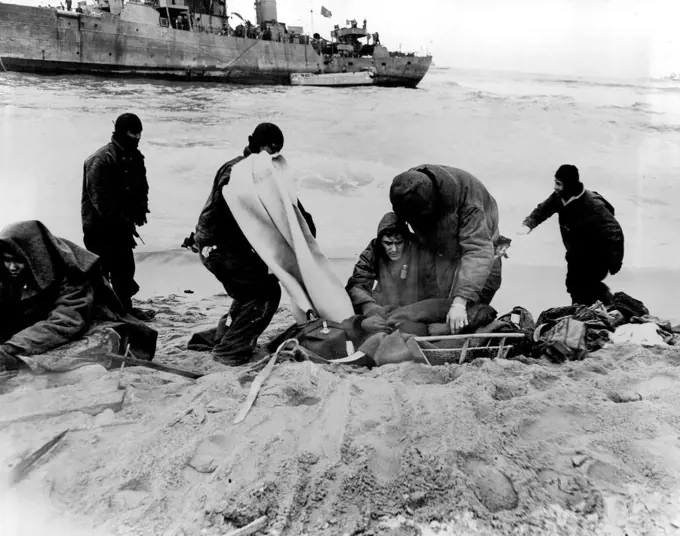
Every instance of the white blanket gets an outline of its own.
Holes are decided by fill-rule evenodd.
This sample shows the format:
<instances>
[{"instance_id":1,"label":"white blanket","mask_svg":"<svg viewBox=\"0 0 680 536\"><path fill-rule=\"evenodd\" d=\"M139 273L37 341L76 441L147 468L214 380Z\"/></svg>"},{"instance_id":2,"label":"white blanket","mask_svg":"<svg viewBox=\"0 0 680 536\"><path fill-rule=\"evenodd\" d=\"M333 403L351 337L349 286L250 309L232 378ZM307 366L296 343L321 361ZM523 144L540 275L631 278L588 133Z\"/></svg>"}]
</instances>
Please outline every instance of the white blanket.
<instances>
[{"instance_id":1,"label":"white blanket","mask_svg":"<svg viewBox=\"0 0 680 536\"><path fill-rule=\"evenodd\" d=\"M299 324L305 321L305 313L311 310L324 319L340 322L354 314L350 300L341 282L332 270L329 262L321 251L297 205L297 197L293 181L285 166L279 163L267 152L251 155L234 166L229 183L222 188L222 193L235 219L253 248L279 280L292 301L294 317Z\"/></svg>"}]
</instances>

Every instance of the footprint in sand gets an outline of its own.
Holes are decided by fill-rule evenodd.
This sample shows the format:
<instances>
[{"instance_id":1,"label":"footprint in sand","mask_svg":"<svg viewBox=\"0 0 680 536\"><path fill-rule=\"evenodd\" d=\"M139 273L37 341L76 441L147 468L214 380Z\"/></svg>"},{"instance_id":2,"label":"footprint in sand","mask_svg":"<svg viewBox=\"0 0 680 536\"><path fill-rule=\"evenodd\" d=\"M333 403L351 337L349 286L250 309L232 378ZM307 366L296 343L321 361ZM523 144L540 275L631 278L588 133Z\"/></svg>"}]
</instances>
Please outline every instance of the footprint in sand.
<instances>
[{"instance_id":1,"label":"footprint in sand","mask_svg":"<svg viewBox=\"0 0 680 536\"><path fill-rule=\"evenodd\" d=\"M678 388L680 381L677 377L669 374L658 374L646 380L634 383L635 384L630 385L631 390L639 394L644 398L648 398L663 391L674 388Z\"/></svg>"},{"instance_id":2,"label":"footprint in sand","mask_svg":"<svg viewBox=\"0 0 680 536\"><path fill-rule=\"evenodd\" d=\"M542 391L549 389L559 378L558 376L545 372L540 371L533 374L533 376L529 382L533 388Z\"/></svg>"},{"instance_id":3,"label":"footprint in sand","mask_svg":"<svg viewBox=\"0 0 680 536\"><path fill-rule=\"evenodd\" d=\"M497 384L494 391L491 396L494 400L501 401L506 401L516 397L523 396L527 394L528 390L525 385Z\"/></svg>"},{"instance_id":4,"label":"footprint in sand","mask_svg":"<svg viewBox=\"0 0 680 536\"><path fill-rule=\"evenodd\" d=\"M580 431L590 431L593 427L593 419L584 415L580 415L575 411L571 411L567 409L551 408L540 416L538 419L525 426L521 432L521 437L527 440L548 440L556 438L561 435L565 435Z\"/></svg>"},{"instance_id":5,"label":"footprint in sand","mask_svg":"<svg viewBox=\"0 0 680 536\"><path fill-rule=\"evenodd\" d=\"M511 510L517 508L519 500L518 496L513 484L512 480L499 470L478 459L471 459L464 462L463 469L472 482L472 488L474 493L477 498L490 512L495 513L504 510Z\"/></svg>"},{"instance_id":6,"label":"footprint in sand","mask_svg":"<svg viewBox=\"0 0 680 536\"><path fill-rule=\"evenodd\" d=\"M216 434L205 439L199 444L192 459L189 461L188 465L200 473L212 473L218 466L218 461L224 458L225 453L230 451L232 446L232 439L226 435L222 434Z\"/></svg>"}]
</instances>

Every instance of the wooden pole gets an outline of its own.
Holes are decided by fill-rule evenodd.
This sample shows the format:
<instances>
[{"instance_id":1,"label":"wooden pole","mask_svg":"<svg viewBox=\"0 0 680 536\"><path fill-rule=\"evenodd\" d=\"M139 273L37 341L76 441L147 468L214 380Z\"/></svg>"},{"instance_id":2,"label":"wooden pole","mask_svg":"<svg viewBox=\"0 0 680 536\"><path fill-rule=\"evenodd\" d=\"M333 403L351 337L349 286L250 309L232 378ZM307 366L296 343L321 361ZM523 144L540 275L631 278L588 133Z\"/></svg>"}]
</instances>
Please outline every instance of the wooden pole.
<instances>
[{"instance_id":1,"label":"wooden pole","mask_svg":"<svg viewBox=\"0 0 680 536\"><path fill-rule=\"evenodd\" d=\"M314 32L313 13L313 7L312 0L310 0L310 10L311 28L311 33L313 37Z\"/></svg>"}]
</instances>

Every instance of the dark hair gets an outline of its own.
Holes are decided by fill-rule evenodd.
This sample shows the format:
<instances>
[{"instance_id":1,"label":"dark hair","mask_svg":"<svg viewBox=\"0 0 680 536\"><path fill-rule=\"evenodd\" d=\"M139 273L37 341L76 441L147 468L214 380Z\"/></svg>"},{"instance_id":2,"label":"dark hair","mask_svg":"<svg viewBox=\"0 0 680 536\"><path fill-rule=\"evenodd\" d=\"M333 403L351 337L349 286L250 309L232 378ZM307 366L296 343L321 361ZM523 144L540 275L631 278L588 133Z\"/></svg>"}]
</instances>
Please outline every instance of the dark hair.
<instances>
[{"instance_id":1,"label":"dark hair","mask_svg":"<svg viewBox=\"0 0 680 536\"><path fill-rule=\"evenodd\" d=\"M252 153L256 153L260 152L261 148L265 146L270 146L276 152L281 151L284 145L284 137L282 132L278 126L272 123L260 123L255 129L249 139L248 148Z\"/></svg>"},{"instance_id":2,"label":"dark hair","mask_svg":"<svg viewBox=\"0 0 680 536\"><path fill-rule=\"evenodd\" d=\"M387 229L381 233L380 239L387 237L391 237L400 236L403 240L407 240L406 230L399 227L393 227Z\"/></svg>"}]
</instances>

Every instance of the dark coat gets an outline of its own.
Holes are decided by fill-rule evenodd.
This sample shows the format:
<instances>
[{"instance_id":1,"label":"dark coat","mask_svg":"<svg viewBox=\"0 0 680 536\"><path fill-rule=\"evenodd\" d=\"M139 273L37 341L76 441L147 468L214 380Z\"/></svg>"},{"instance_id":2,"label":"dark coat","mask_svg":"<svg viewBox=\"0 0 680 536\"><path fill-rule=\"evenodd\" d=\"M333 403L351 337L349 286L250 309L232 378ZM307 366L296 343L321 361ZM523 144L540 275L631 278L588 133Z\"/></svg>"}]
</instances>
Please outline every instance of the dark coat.
<instances>
[{"instance_id":1,"label":"dark coat","mask_svg":"<svg viewBox=\"0 0 680 536\"><path fill-rule=\"evenodd\" d=\"M584 263L606 266L612 274L620 270L624 255L624 235L621 227L615 217L613 206L599 194L585 189L582 184L574 196L566 202L555 192L543 202L539 204L525 220L524 224L532 230L552 216L558 214L561 235L566 251L567 262Z\"/></svg>"},{"instance_id":2,"label":"dark coat","mask_svg":"<svg viewBox=\"0 0 680 536\"><path fill-rule=\"evenodd\" d=\"M153 358L157 335L155 331L125 313L121 304L101 273L99 257L67 240L56 237L39 221L25 221L8 226L0 232L0 252L7 252L25 261L24 277L19 281L13 281L2 266L0 273L0 343L11 347L13 354L33 355L43 353L77 339L90 328L95 317L127 324L131 345L138 350L137 355L142 358Z\"/></svg>"},{"instance_id":3,"label":"dark coat","mask_svg":"<svg viewBox=\"0 0 680 536\"><path fill-rule=\"evenodd\" d=\"M499 215L496 202L481 181L466 171L448 166L422 165L411 169L427 174L433 185L433 199L429 200L434 206L434 215L432 224L425 227L409 221L421 243L436 254L438 289L438 298L461 297L476 303L494 267L500 273L500 262L494 260L495 244L499 238ZM406 194L394 192L394 182L390 194L394 211L399 215L404 203ZM496 283L500 286L500 275Z\"/></svg>"},{"instance_id":4,"label":"dark coat","mask_svg":"<svg viewBox=\"0 0 680 536\"><path fill-rule=\"evenodd\" d=\"M434 266L434 255L421 246L404 224L400 223L396 215L391 212L382 217L378 227L377 235L360 255L346 286L355 311L360 314L364 305L374 303L381 306L388 305L408 305L424 299L435 297L437 293L436 273ZM381 244L381 240L386 231L398 229L406 241L406 247L402 259L396 262L397 266L391 271L392 261L387 257ZM406 279L401 279L400 274L402 265L407 265ZM377 281L377 287L373 289Z\"/></svg>"},{"instance_id":5,"label":"dark coat","mask_svg":"<svg viewBox=\"0 0 680 536\"><path fill-rule=\"evenodd\" d=\"M149 191L143 154L136 149L125 149L112 138L111 142L101 148L87 158L84 163L83 182L81 201L81 215L83 229L108 236L123 237L132 237L135 232L135 225L140 226L146 223L146 215L150 212L148 208L148 195Z\"/></svg>"},{"instance_id":6,"label":"dark coat","mask_svg":"<svg viewBox=\"0 0 680 536\"><path fill-rule=\"evenodd\" d=\"M247 154L235 158L224 164L218 171L214 179L210 194L201 212L195 231L194 239L199 249L208 246L218 246L222 253L232 259L235 265L240 265L245 268L252 263L262 263L261 259L254 253L250 244L235 219L222 194L222 188L229 183L233 167L246 158ZM306 212L298 199L298 207L305 218L313 236L316 237L316 229L312 216ZM281 160L285 163L283 156L278 156Z\"/></svg>"}]
</instances>

